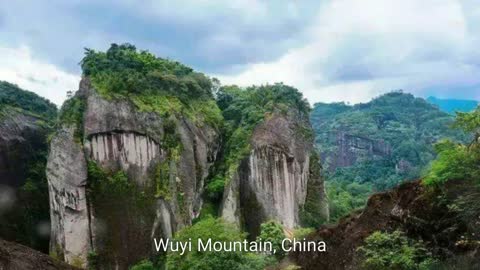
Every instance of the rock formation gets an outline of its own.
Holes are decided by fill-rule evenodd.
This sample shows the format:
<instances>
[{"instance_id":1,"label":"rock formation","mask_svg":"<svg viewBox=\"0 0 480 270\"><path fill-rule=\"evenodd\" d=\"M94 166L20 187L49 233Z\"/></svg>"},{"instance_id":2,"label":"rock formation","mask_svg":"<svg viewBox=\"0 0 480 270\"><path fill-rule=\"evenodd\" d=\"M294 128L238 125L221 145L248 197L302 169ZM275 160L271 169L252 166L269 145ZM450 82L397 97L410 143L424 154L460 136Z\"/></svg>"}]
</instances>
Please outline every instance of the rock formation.
<instances>
[{"instance_id":1,"label":"rock formation","mask_svg":"<svg viewBox=\"0 0 480 270\"><path fill-rule=\"evenodd\" d=\"M7 185L14 188L18 188L25 183L28 161L31 156L31 152L40 149L47 150L46 138L49 131L48 127L42 125L43 119L12 109L7 112L3 112L4 116L0 115L0 177L2 185Z\"/></svg>"},{"instance_id":2,"label":"rock formation","mask_svg":"<svg viewBox=\"0 0 480 270\"><path fill-rule=\"evenodd\" d=\"M31 92L26 91L12 84L0 81L0 238L21 243L45 252L48 252L48 219L49 215L48 204L48 194L45 174L46 156L48 149L47 138L52 129L56 108L53 104Z\"/></svg>"},{"instance_id":3,"label":"rock formation","mask_svg":"<svg viewBox=\"0 0 480 270\"><path fill-rule=\"evenodd\" d=\"M189 224L198 214L202 205L202 195L205 179L218 149L218 132L208 125L198 126L186 118L179 116L164 118L153 112L141 112L127 99L118 99L108 100L99 95L90 83L88 77L81 80L79 91L74 98L85 102L80 125L64 124L53 138L48 162L47 175L49 183L52 228L50 249L64 256L65 261L81 260L85 266L87 262L87 254L94 253L101 257L106 257L105 264L123 269L151 253L152 237L171 237L173 232ZM146 194L145 202L152 207L145 206L131 209L131 202L113 201L103 200L95 188L91 172L91 166L98 166L102 171L109 172L122 171L140 192L136 199ZM179 146L174 149L166 145L166 136L173 136L178 139ZM158 174L167 174L165 179L158 179ZM160 184L164 185L159 191Z\"/></svg>"},{"instance_id":4,"label":"rock formation","mask_svg":"<svg viewBox=\"0 0 480 270\"><path fill-rule=\"evenodd\" d=\"M337 150L333 152L326 152L324 158L330 161L328 169L333 172L338 168L348 167L360 162L372 159L385 158L390 156L392 151L391 146L386 142L382 140L375 140L359 136L351 135L343 131L339 131L336 135L336 143L335 143Z\"/></svg>"},{"instance_id":5,"label":"rock formation","mask_svg":"<svg viewBox=\"0 0 480 270\"><path fill-rule=\"evenodd\" d=\"M325 241L327 248L325 254L313 251L291 253L290 258L303 269L358 269L362 259L357 248L364 244L364 239L376 231L391 232L398 230L405 232L407 236L423 241L436 257L455 260L462 257L471 264L464 266L440 268L438 269L477 269L480 265L480 243L478 236L480 232L478 225L480 221L478 208L465 216L451 207L453 205L460 205L459 200L471 198L474 202L478 196L479 189L475 183L461 180L448 182L443 188L434 190L424 186L420 181L408 182L388 192L374 194L369 198L366 208L342 219L336 226L323 226L307 238L308 241Z\"/></svg>"},{"instance_id":6,"label":"rock formation","mask_svg":"<svg viewBox=\"0 0 480 270\"><path fill-rule=\"evenodd\" d=\"M321 181L320 188L314 192L321 194L319 203L323 208L322 218L328 219L328 209L322 181L310 176L310 155L313 149L313 142L300 132L302 125L309 125L296 115L290 115L276 114L255 128L250 140L251 150L249 156L242 160L238 169L234 176L226 187L221 210L223 219L244 226L252 238L258 235L261 223L271 219L277 220L287 228L292 229L300 225L299 213L306 201L307 189L315 181Z\"/></svg>"}]
</instances>

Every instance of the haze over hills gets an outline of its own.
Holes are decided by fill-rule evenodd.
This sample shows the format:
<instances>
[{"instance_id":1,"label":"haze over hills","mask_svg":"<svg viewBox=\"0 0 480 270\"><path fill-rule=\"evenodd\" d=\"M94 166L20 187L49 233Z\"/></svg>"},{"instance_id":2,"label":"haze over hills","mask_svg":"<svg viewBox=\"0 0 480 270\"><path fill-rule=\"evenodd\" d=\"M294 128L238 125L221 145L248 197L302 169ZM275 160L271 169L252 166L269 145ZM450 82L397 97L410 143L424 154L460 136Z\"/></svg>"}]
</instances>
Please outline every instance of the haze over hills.
<instances>
[{"instance_id":1,"label":"haze over hills","mask_svg":"<svg viewBox=\"0 0 480 270\"><path fill-rule=\"evenodd\" d=\"M450 99L442 99L431 96L426 99L429 103L430 103L435 105L439 107L439 109L443 111L448 113L453 114L458 111L459 112L468 112L472 111L478 106L479 102L475 100Z\"/></svg>"}]
</instances>

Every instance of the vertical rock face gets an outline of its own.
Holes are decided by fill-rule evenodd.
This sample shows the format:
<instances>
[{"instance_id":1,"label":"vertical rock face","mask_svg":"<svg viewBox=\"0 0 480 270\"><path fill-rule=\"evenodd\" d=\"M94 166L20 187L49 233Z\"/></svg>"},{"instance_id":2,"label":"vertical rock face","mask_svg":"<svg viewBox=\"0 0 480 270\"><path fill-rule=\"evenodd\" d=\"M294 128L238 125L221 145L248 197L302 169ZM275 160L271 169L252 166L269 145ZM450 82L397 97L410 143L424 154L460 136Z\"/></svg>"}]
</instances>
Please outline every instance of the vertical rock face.
<instances>
[{"instance_id":1,"label":"vertical rock face","mask_svg":"<svg viewBox=\"0 0 480 270\"><path fill-rule=\"evenodd\" d=\"M26 166L32 152L40 149L45 151L47 147L45 139L49 130L45 127L39 124L42 119L12 110L8 112L0 112L0 184L16 188L24 184L25 180Z\"/></svg>"},{"instance_id":2,"label":"vertical rock face","mask_svg":"<svg viewBox=\"0 0 480 270\"><path fill-rule=\"evenodd\" d=\"M135 179L138 184L144 185L145 180L148 179L147 170L152 163L160 157L161 151L159 144L154 141L150 138L143 135L131 132L113 132L102 134L94 134L85 142L85 147L89 153L89 157L99 163L103 167L119 170L120 169L127 172L134 171Z\"/></svg>"},{"instance_id":3,"label":"vertical rock face","mask_svg":"<svg viewBox=\"0 0 480 270\"><path fill-rule=\"evenodd\" d=\"M330 159L329 166L329 170L334 171L338 168L352 166L358 161L362 161L378 157L386 157L390 156L392 151L390 145L382 140L374 140L358 136L351 135L340 130L336 135L336 151L332 152L325 152L326 158Z\"/></svg>"},{"instance_id":4,"label":"vertical rock face","mask_svg":"<svg viewBox=\"0 0 480 270\"><path fill-rule=\"evenodd\" d=\"M81 262L85 267L88 252L93 252L102 257L102 264L107 268L127 269L128 266L150 255L153 237L171 237L173 232L189 224L200 212L204 182L218 149L218 132L207 125L199 126L180 116L172 116L167 119L160 117L157 113L139 111L130 101L123 99L108 100L101 97L91 85L88 79L84 78L81 82L76 97L85 101L85 108L82 118L82 124L76 128L67 126L57 132L52 141L47 174L49 184L52 224L52 238L51 249L64 257L67 262ZM88 164L93 164L106 173L123 172L130 182L141 192L152 194L152 207L131 208L137 202L117 200L103 201L95 189ZM173 149L165 143L165 137L169 134L176 137L180 146ZM108 184L96 183L108 186L105 191L109 196ZM81 133L81 138L75 138L75 134Z\"/></svg>"},{"instance_id":5,"label":"vertical rock face","mask_svg":"<svg viewBox=\"0 0 480 270\"><path fill-rule=\"evenodd\" d=\"M48 149L47 136L52 128L47 124L48 120L18 108L4 107L0 103L0 238L20 243L45 252L48 252L48 221L49 217L47 183L44 174Z\"/></svg>"},{"instance_id":6,"label":"vertical rock face","mask_svg":"<svg viewBox=\"0 0 480 270\"><path fill-rule=\"evenodd\" d=\"M49 184L51 222L51 234L50 249L52 253L63 256L66 262L73 263L80 260L84 264L86 263L87 255L91 247L91 237L86 195L87 175L87 167L86 160L81 145L75 141L74 134L74 128L66 128L58 131L56 135L52 140L47 166L47 176Z\"/></svg>"},{"instance_id":7,"label":"vertical rock face","mask_svg":"<svg viewBox=\"0 0 480 270\"><path fill-rule=\"evenodd\" d=\"M292 229L300 224L299 213L306 199L308 184L315 179L310 179L310 155L313 148L313 142L301 133L302 125L307 125L308 123L301 122L294 116L275 115L255 129L251 139L251 154L241 162L237 173L226 187L222 208L222 215L225 220L239 224L244 221L243 225L252 236L258 235L261 223L271 219L276 220L288 228ZM318 204L326 204L324 190L318 190L321 195L322 201ZM324 219L328 216L326 211Z\"/></svg>"}]
</instances>

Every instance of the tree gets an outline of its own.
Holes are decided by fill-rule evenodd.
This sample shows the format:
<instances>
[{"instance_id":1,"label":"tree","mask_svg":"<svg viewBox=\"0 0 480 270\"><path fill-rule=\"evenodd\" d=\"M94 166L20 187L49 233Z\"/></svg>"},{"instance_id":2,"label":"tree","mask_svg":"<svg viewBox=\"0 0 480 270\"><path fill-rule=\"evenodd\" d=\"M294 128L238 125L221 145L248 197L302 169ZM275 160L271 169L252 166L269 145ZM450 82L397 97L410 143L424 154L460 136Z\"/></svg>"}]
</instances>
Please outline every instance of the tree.
<instances>
[{"instance_id":1,"label":"tree","mask_svg":"<svg viewBox=\"0 0 480 270\"><path fill-rule=\"evenodd\" d=\"M407 238L402 231L396 231L392 233L385 233L377 231L372 234L365 239L365 244L356 250L362 255L363 259L362 267L365 269L374 270L392 269L397 270L406 270L429 269L430 267L435 261L425 247L421 241L417 241Z\"/></svg>"},{"instance_id":2,"label":"tree","mask_svg":"<svg viewBox=\"0 0 480 270\"><path fill-rule=\"evenodd\" d=\"M173 269L186 270L190 269L209 270L232 270L263 269L268 264L268 260L263 256L257 254L240 251L236 252L218 251L220 252L208 251L204 252L199 250L196 244L197 239L201 239L205 242L209 239L216 241L228 242L243 241L246 235L236 229L234 225L226 223L220 219L215 219L211 217L207 217L193 225L177 232L174 240L184 242L193 241L191 250L182 255L178 252L169 252L167 255L167 265L168 269Z\"/></svg>"}]
</instances>

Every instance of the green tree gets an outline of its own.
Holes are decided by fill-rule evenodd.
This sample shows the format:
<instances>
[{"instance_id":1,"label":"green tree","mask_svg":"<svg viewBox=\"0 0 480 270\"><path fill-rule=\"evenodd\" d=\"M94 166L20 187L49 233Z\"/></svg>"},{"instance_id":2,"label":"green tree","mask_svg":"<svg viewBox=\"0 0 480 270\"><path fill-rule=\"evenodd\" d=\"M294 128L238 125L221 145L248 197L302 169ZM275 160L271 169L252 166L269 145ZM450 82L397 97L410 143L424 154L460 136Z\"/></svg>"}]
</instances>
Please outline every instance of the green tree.
<instances>
[{"instance_id":1,"label":"green tree","mask_svg":"<svg viewBox=\"0 0 480 270\"><path fill-rule=\"evenodd\" d=\"M282 242L285 238L285 234L283 230L283 226L275 221L271 220L261 224L260 234L257 238L257 242L268 242L272 243L273 250L276 250L275 255L277 259L281 259L285 256L285 252L282 248Z\"/></svg>"},{"instance_id":2,"label":"green tree","mask_svg":"<svg viewBox=\"0 0 480 270\"><path fill-rule=\"evenodd\" d=\"M365 239L365 244L356 250L363 256L362 268L372 270L381 270L385 269L400 270L404 270L429 269L430 267L435 261L425 247L421 241L415 241L405 236L403 232L399 231L396 231L392 233L375 232Z\"/></svg>"},{"instance_id":3,"label":"green tree","mask_svg":"<svg viewBox=\"0 0 480 270\"><path fill-rule=\"evenodd\" d=\"M268 264L268 260L263 256L247 252L231 252L223 251L217 252L211 251L199 251L196 243L197 239L201 239L205 242L209 239L216 241L226 242L243 241L246 235L235 228L234 225L226 223L220 219L215 219L211 217L207 217L199 222L176 233L174 240L183 242L192 241L192 250L182 255L178 252L169 252L167 255L167 265L168 269L188 270L188 269L209 270L246 270L263 269Z\"/></svg>"}]
</instances>

